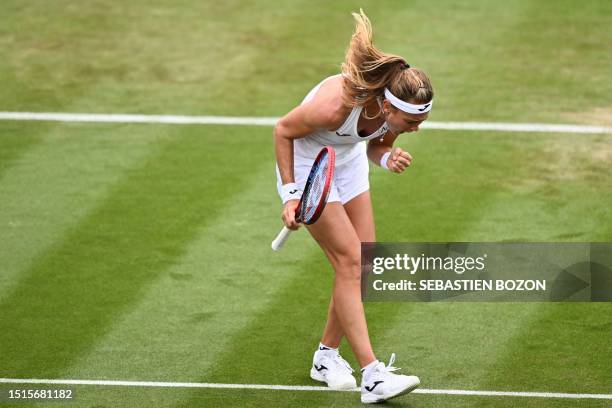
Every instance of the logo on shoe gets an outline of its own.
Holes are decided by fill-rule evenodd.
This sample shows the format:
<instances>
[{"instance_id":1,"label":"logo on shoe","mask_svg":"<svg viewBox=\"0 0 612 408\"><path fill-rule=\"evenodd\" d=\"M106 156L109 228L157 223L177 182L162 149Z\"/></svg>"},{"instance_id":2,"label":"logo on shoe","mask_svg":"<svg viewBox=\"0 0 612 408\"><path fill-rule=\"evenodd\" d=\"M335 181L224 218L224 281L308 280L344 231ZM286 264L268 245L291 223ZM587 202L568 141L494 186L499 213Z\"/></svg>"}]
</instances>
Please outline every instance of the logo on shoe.
<instances>
[{"instance_id":1,"label":"logo on shoe","mask_svg":"<svg viewBox=\"0 0 612 408\"><path fill-rule=\"evenodd\" d=\"M315 365L314 363L314 368L318 371L320 371L328 368L323 365L320 365L320 367L317 367L316 363Z\"/></svg>"},{"instance_id":2,"label":"logo on shoe","mask_svg":"<svg viewBox=\"0 0 612 408\"><path fill-rule=\"evenodd\" d=\"M373 385L371 387L365 386L365 388L368 392L372 392L379 384L385 382L383 381L375 381Z\"/></svg>"}]
</instances>

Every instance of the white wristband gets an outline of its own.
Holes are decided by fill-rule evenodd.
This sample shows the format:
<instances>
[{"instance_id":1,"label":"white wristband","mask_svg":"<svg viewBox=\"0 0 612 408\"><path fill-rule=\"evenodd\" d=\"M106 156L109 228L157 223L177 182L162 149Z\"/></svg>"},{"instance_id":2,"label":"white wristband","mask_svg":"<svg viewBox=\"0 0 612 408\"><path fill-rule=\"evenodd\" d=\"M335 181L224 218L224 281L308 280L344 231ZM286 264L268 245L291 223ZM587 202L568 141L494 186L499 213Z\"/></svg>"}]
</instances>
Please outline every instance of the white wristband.
<instances>
[{"instance_id":1,"label":"white wristband","mask_svg":"<svg viewBox=\"0 0 612 408\"><path fill-rule=\"evenodd\" d=\"M387 163L388 159L391 154L391 152L390 151L383 154L380 161L380 166L385 169L389 170Z\"/></svg>"},{"instance_id":2,"label":"white wristband","mask_svg":"<svg viewBox=\"0 0 612 408\"><path fill-rule=\"evenodd\" d=\"M298 187L296 183L288 183L281 186L281 197L284 205L288 200L299 200L302 194L302 190Z\"/></svg>"}]
</instances>

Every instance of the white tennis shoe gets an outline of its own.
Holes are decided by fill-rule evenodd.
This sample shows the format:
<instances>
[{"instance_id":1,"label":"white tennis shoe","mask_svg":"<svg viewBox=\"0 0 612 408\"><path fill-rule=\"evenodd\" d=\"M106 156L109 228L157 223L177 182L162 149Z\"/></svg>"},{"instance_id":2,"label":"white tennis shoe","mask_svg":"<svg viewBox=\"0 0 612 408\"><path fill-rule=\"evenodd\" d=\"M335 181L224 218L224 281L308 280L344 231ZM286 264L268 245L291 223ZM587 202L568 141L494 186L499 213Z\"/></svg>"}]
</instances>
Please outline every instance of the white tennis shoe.
<instances>
[{"instance_id":1,"label":"white tennis shoe","mask_svg":"<svg viewBox=\"0 0 612 408\"><path fill-rule=\"evenodd\" d=\"M361 388L361 402L367 404L381 402L410 392L414 390L420 385L420 381L418 377L412 376L393 374L392 372L400 369L392 366L395 361L395 353L392 353L388 366L380 362L373 368L366 382L365 375L362 379Z\"/></svg>"},{"instance_id":2,"label":"white tennis shoe","mask_svg":"<svg viewBox=\"0 0 612 408\"><path fill-rule=\"evenodd\" d=\"M353 370L348 362L342 358L337 350L320 349L315 352L313 359L313 363L310 374L311 378L318 381L327 383L328 387L335 390L349 390L357 388L356 379L352 374Z\"/></svg>"}]
</instances>

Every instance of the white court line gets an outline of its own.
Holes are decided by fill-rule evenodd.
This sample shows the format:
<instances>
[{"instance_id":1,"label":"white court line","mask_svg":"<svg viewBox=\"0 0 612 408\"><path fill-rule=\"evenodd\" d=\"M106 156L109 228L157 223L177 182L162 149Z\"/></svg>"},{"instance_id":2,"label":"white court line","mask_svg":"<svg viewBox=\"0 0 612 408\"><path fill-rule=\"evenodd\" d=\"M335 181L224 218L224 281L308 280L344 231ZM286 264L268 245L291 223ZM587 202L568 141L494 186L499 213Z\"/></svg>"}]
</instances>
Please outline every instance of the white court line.
<instances>
[{"instance_id":1,"label":"white court line","mask_svg":"<svg viewBox=\"0 0 612 408\"><path fill-rule=\"evenodd\" d=\"M208 125L239 125L272 126L277 122L279 118L273 117L244 117L208 116L155 115L133 114L107 114L73 113L25 112L0 112L0 120L31 121L87 122L100 123L134 123L157 124L178 124L185 125L189 124ZM451 130L488 131L524 132L580 133L591 134L612 134L612 127L588 125L517 123L456 122L424 122L422 128L428 129Z\"/></svg>"},{"instance_id":2,"label":"white court line","mask_svg":"<svg viewBox=\"0 0 612 408\"><path fill-rule=\"evenodd\" d=\"M125 114L106 114L72 113L24 112L0 112L0 120L33 121L85 122L104 123L134 123L157 124L180 124L184 125L191 124L214 125L244 125L267 126L273 126L279 118L271 117L238 117L216 116L197 116L163 115Z\"/></svg>"},{"instance_id":3,"label":"white court line","mask_svg":"<svg viewBox=\"0 0 612 408\"><path fill-rule=\"evenodd\" d=\"M278 385L256 384L233 384L211 383L177 382L127 381L105 380L47 379L28 379L0 378L0 383L9 384L46 384L69 385L90 385L113 386L140 387L181 388L237 389L276 390L303 391L334 391L327 387L317 386L300 386ZM417 389L412 393L425 394L451 395L488 396L521 397L553 398L576 399L612 399L612 394L578 394L562 393L540 392L516 392L494 391L456 390L450 389ZM361 390L357 388L349 391L356 392Z\"/></svg>"}]
</instances>

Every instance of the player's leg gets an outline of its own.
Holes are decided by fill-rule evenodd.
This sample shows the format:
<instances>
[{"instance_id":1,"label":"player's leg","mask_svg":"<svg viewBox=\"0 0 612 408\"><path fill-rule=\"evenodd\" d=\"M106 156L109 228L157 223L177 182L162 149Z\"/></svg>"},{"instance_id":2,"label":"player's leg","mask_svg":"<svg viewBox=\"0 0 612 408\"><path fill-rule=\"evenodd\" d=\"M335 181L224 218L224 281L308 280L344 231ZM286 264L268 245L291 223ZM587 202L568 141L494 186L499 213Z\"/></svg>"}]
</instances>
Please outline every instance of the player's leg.
<instances>
[{"instance_id":1,"label":"player's leg","mask_svg":"<svg viewBox=\"0 0 612 408\"><path fill-rule=\"evenodd\" d=\"M342 330L345 334L361 367L365 366L375 360L369 339L361 295L360 239L344 207L338 202L330 202L326 207L320 219L314 224L306 227L322 248L329 260L335 272L333 288L333 308Z\"/></svg>"},{"instance_id":2,"label":"player's leg","mask_svg":"<svg viewBox=\"0 0 612 408\"><path fill-rule=\"evenodd\" d=\"M333 293L332 294L328 308L327 319L323 334L321 341L322 344L332 348L338 348L342 339L344 335L341 325L335 313Z\"/></svg>"},{"instance_id":3,"label":"player's leg","mask_svg":"<svg viewBox=\"0 0 612 408\"><path fill-rule=\"evenodd\" d=\"M343 205L351 222L358 236L360 242L375 242L375 227L371 199L369 191L365 191ZM328 310L327 322L322 336L321 343L330 347L337 348L339 345L344 334L343 330L334 308L334 302L332 294Z\"/></svg>"},{"instance_id":4,"label":"player's leg","mask_svg":"<svg viewBox=\"0 0 612 408\"><path fill-rule=\"evenodd\" d=\"M363 371L361 386L361 401L365 403L379 402L410 392L419 386L420 382L418 377L410 375L400 375L389 372L384 364L375 360L371 364L365 365L360 361ZM366 190L345 203L344 208L361 242L375 242L375 231L372 207L369 192ZM327 327L333 329L338 326L343 327L341 316L342 311L336 308L336 304L333 300L331 304L333 308L329 314ZM395 357L393 353L389 365L392 365Z\"/></svg>"},{"instance_id":5,"label":"player's leg","mask_svg":"<svg viewBox=\"0 0 612 408\"><path fill-rule=\"evenodd\" d=\"M374 219L370 193L369 191L365 191L343 205L350 220L358 235L361 242L375 242L376 239Z\"/></svg>"}]
</instances>

